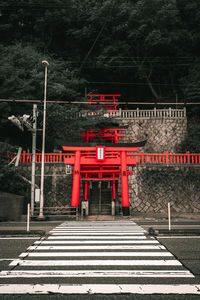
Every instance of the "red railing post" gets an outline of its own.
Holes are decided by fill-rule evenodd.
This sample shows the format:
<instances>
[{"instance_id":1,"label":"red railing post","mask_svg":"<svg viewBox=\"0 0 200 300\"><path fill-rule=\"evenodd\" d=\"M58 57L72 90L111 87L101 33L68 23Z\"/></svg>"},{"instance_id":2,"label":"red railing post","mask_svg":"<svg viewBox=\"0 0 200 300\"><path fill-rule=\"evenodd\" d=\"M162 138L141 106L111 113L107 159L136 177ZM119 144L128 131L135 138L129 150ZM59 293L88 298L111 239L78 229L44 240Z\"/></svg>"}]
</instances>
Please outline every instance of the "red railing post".
<instances>
[{"instance_id":1,"label":"red railing post","mask_svg":"<svg viewBox=\"0 0 200 300\"><path fill-rule=\"evenodd\" d=\"M59 154L59 162L62 162L62 151L60 151Z\"/></svg>"},{"instance_id":2,"label":"red railing post","mask_svg":"<svg viewBox=\"0 0 200 300\"><path fill-rule=\"evenodd\" d=\"M144 153L145 152L141 151L141 162L144 163Z\"/></svg>"},{"instance_id":3,"label":"red railing post","mask_svg":"<svg viewBox=\"0 0 200 300\"><path fill-rule=\"evenodd\" d=\"M187 151L187 163L190 163L190 153L191 152Z\"/></svg>"},{"instance_id":4,"label":"red railing post","mask_svg":"<svg viewBox=\"0 0 200 300\"><path fill-rule=\"evenodd\" d=\"M166 164L170 163L169 162L169 159L168 152L165 152Z\"/></svg>"},{"instance_id":5,"label":"red railing post","mask_svg":"<svg viewBox=\"0 0 200 300\"><path fill-rule=\"evenodd\" d=\"M25 149L22 154L22 162L25 163L26 153Z\"/></svg>"}]
</instances>

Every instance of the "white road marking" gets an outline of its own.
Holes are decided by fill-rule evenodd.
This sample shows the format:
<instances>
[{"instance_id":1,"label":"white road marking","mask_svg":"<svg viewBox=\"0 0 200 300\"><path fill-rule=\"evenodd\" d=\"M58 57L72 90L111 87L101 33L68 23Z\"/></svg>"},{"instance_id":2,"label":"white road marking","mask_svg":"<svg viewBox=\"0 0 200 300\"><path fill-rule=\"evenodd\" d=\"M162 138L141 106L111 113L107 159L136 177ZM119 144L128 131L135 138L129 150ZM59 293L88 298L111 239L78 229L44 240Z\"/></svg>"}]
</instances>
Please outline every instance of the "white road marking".
<instances>
[{"instance_id":1,"label":"white road marking","mask_svg":"<svg viewBox=\"0 0 200 300\"><path fill-rule=\"evenodd\" d=\"M166 277L183 277L192 278L195 276L188 271L182 270L67 270L69 271L63 270L21 270L16 271L10 270L12 271L0 271L0 278L8 277L9 278L21 277L26 278L35 277L33 278L50 277L87 277L151 277L155 278Z\"/></svg>"},{"instance_id":2,"label":"white road marking","mask_svg":"<svg viewBox=\"0 0 200 300\"><path fill-rule=\"evenodd\" d=\"M173 255L169 252L165 252L161 251L159 252L34 252L28 253L30 252L22 253L18 256L21 257L89 257L91 256L96 257L100 256L101 257L114 257L112 256L121 257L147 257L173 257Z\"/></svg>"},{"instance_id":3,"label":"white road marking","mask_svg":"<svg viewBox=\"0 0 200 300\"><path fill-rule=\"evenodd\" d=\"M112 236L117 235L115 236L120 236L124 233L122 232L115 232L105 233L96 231L94 232L69 232L71 231L67 232L62 232L58 231L60 232L49 232L53 234L51 235L74 235L72 236L79 235L90 235L94 236L99 235L97 236L102 236L106 235L107 236L111 235ZM127 236L130 235L134 235L138 236L140 234L132 232L128 233L126 232L123 234Z\"/></svg>"},{"instance_id":4,"label":"white road marking","mask_svg":"<svg viewBox=\"0 0 200 300\"><path fill-rule=\"evenodd\" d=\"M123 226L123 230L125 231L126 230L136 230L143 231L145 230L141 227L137 226L129 226L129 227L121 225L122 226L95 226L97 227L91 226L84 226L85 225L78 227L79 226L75 227L65 226L66 227L62 226L63 227L59 226L52 229L55 230L55 229L68 230L79 230L83 229L88 230L96 230L94 229L103 230L121 230Z\"/></svg>"},{"instance_id":5,"label":"white road marking","mask_svg":"<svg viewBox=\"0 0 200 300\"><path fill-rule=\"evenodd\" d=\"M33 239L36 240L40 238L39 236L37 237L0 237L0 240L27 240L25 239L29 240Z\"/></svg>"},{"instance_id":6,"label":"white road marking","mask_svg":"<svg viewBox=\"0 0 200 300\"><path fill-rule=\"evenodd\" d=\"M85 246L32 246L28 247L28 250L32 250L31 251L36 249L39 250L86 250L93 249L91 250L101 249L105 249L109 250L112 249L116 249L123 250L121 249L131 250L147 249L156 250L161 249L165 250L166 249L164 246L160 245L141 245L143 246L137 245L133 245L135 246L129 245L121 245L117 246L113 245L95 246L87 246L83 245Z\"/></svg>"},{"instance_id":7,"label":"white road marking","mask_svg":"<svg viewBox=\"0 0 200 300\"><path fill-rule=\"evenodd\" d=\"M37 241L33 243L36 244L82 244L80 245L87 244L158 244L160 243L156 240L143 240L145 241L137 240L130 240L116 241L117 240L106 241L108 240L104 241L86 240L78 241L79 240L75 240L71 241Z\"/></svg>"},{"instance_id":8,"label":"white road marking","mask_svg":"<svg viewBox=\"0 0 200 300\"><path fill-rule=\"evenodd\" d=\"M120 230L116 231L110 231L94 230L84 230L84 229L80 231L64 230L52 230L48 232L53 233L68 233L66 234L70 233L77 234L84 233L88 234L89 233L94 233L111 234L119 234L123 235L130 234L136 234L137 232L137 235L144 234L144 232L136 231L124 231Z\"/></svg>"},{"instance_id":9,"label":"white road marking","mask_svg":"<svg viewBox=\"0 0 200 300\"><path fill-rule=\"evenodd\" d=\"M84 278L90 277L105 278L146 278L192 278L195 276L189 271L184 269L181 263L156 240L152 237L147 239L145 235L146 231L132 222L125 225L117 222L112 224L107 221L103 227L101 222L89 223L90 227L85 223L79 223L80 226L69 226L66 222L49 232L53 234L47 239L43 238L35 242L34 245L29 247L28 250L36 250L32 252L21 253L19 259L15 259L10 262L9 266L19 266L22 270L0 271L0 278L35 278L48 277L52 278L56 277L71 278L75 277ZM16 289L16 294L24 293L30 287L31 292L26 292L34 294L53 293L48 287L56 287L59 291L54 293L78 293L89 293L91 292L84 287L92 288L91 293L117 293L118 288L121 293L137 293L132 287L140 287L140 293L147 293L142 289L143 285L102 285L70 285L25 285L21 285L23 290L17 288L20 285L9 285ZM128 265L136 268L140 266L144 270L127 270ZM113 270L113 266L121 266L120 270ZM95 270L76 270L80 268L90 268ZM169 286L166 293L171 293L170 286ZM57 265L59 267L62 270L54 270ZM103 267L110 270L97 270ZM54 267L53 270L43 270L48 268ZM157 270L156 266L161 268L166 270ZM151 285L155 287L156 293L158 285ZM126 287L127 291L122 289L122 286ZM91 252L94 250L100 250L97 252ZM146 270L151 267L154 270ZM65 249L67 252L60 252ZM116 292L110 291L113 288ZM62 286L64 290L59 290ZM123 251L128 249L130 252ZM83 291L80 289L84 286ZM47 250L46 252L41 252ZM118 252L113 251L118 250Z\"/></svg>"},{"instance_id":10,"label":"white road marking","mask_svg":"<svg viewBox=\"0 0 200 300\"><path fill-rule=\"evenodd\" d=\"M200 295L200 285L190 284L168 285L170 284L162 285L157 284L152 285L146 284L100 284L80 284L76 285L62 284L63 285L57 284L21 284L1 284L0 287L1 294L125 294L129 293L134 294L189 294Z\"/></svg>"},{"instance_id":11,"label":"white road marking","mask_svg":"<svg viewBox=\"0 0 200 300\"><path fill-rule=\"evenodd\" d=\"M114 260L24 260L16 259L9 264L9 266L17 266L15 265L22 266L181 266L182 264L177 260L163 260L165 259L155 260Z\"/></svg>"},{"instance_id":12,"label":"white road marking","mask_svg":"<svg viewBox=\"0 0 200 300\"><path fill-rule=\"evenodd\" d=\"M4 258L0 259L0 261L11 261L15 259L16 258Z\"/></svg>"},{"instance_id":13,"label":"white road marking","mask_svg":"<svg viewBox=\"0 0 200 300\"><path fill-rule=\"evenodd\" d=\"M108 236L107 235L103 236L97 236L93 237L89 236L70 236L67 235L63 236L50 236L49 235L48 240L51 239L51 240L60 239L71 239L69 240L76 239L89 239L91 240L96 239L94 240L99 239L121 239L119 240L123 239L124 240L133 238L134 239L146 239L148 238L144 235L140 236L134 236L136 235L130 236L123 236L125 235L117 236L110 236L112 235ZM153 239L152 237L151 239Z\"/></svg>"},{"instance_id":14,"label":"white road marking","mask_svg":"<svg viewBox=\"0 0 200 300\"><path fill-rule=\"evenodd\" d=\"M200 236L160 236L160 234L158 238L161 239L174 239L172 238L178 239L176 238L183 239L193 239L191 238L199 239L200 237Z\"/></svg>"},{"instance_id":15,"label":"white road marking","mask_svg":"<svg viewBox=\"0 0 200 300\"><path fill-rule=\"evenodd\" d=\"M110 229L117 230L121 230L123 226L123 231L124 230L135 230L135 229L143 231L144 229L142 227L136 226L124 226L125 225L117 226L86 226L82 225L84 226L78 226L74 227L70 226L59 226L52 229L74 230L80 230L84 228L85 229L89 230L93 229L91 230L98 228L100 230L112 230Z\"/></svg>"}]
</instances>

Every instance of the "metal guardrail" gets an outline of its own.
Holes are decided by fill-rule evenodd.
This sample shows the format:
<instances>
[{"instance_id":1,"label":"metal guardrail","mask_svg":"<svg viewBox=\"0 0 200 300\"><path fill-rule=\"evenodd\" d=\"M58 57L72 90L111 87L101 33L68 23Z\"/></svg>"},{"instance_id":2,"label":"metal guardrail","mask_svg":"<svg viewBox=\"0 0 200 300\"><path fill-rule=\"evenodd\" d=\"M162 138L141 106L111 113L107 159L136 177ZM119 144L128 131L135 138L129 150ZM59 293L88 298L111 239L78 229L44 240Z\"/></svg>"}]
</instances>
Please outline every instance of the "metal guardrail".
<instances>
[{"instance_id":1,"label":"metal guardrail","mask_svg":"<svg viewBox=\"0 0 200 300\"><path fill-rule=\"evenodd\" d=\"M57 215L61 215L74 219L78 220L78 207L62 206L55 206L53 207L45 207L44 206L43 211L45 215L50 215L52 216ZM39 207L34 207L35 214L36 216L39 212Z\"/></svg>"}]
</instances>

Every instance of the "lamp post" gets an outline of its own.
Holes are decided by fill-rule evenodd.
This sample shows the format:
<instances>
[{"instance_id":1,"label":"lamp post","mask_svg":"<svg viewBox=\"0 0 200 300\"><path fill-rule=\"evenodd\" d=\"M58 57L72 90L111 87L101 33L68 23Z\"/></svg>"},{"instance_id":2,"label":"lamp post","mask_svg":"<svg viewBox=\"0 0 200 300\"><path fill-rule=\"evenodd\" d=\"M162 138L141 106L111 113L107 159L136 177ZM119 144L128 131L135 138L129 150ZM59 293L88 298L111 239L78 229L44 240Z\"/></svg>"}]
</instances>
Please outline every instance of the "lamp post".
<instances>
[{"instance_id":1,"label":"lamp post","mask_svg":"<svg viewBox=\"0 0 200 300\"><path fill-rule=\"evenodd\" d=\"M36 143L37 125L37 104L33 104L33 117L32 134L32 164L31 181L31 216L34 216L34 211L35 193L35 170L36 152Z\"/></svg>"},{"instance_id":2,"label":"lamp post","mask_svg":"<svg viewBox=\"0 0 200 300\"><path fill-rule=\"evenodd\" d=\"M40 219L44 219L43 209L44 205L44 164L45 146L45 140L46 122L46 104L47 86L47 70L49 65L48 61L45 60L41 62L44 64L45 68L45 75L44 92L44 101L43 118L43 126L42 143L42 154L41 171L41 178L40 195L40 209L38 218Z\"/></svg>"}]
</instances>

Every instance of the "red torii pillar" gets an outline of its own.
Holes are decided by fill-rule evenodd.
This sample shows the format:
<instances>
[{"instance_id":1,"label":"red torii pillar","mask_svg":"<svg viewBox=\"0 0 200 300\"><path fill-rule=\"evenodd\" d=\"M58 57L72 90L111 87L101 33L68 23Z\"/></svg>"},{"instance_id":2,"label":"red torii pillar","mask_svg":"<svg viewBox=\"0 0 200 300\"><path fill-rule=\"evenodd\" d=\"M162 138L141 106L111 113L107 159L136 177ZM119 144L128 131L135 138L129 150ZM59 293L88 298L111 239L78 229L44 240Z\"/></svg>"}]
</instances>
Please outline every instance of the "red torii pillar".
<instances>
[{"instance_id":1,"label":"red torii pillar","mask_svg":"<svg viewBox=\"0 0 200 300\"><path fill-rule=\"evenodd\" d=\"M72 195L71 202L71 206L73 207L77 207L79 205L80 187L80 166L81 152L80 150L76 150L75 155L74 171L73 180Z\"/></svg>"},{"instance_id":2,"label":"red torii pillar","mask_svg":"<svg viewBox=\"0 0 200 300\"><path fill-rule=\"evenodd\" d=\"M127 166L127 162L126 153L127 152L123 151L121 153L121 187L122 203L122 207L123 215L129 215L129 194L128 181Z\"/></svg>"}]
</instances>

